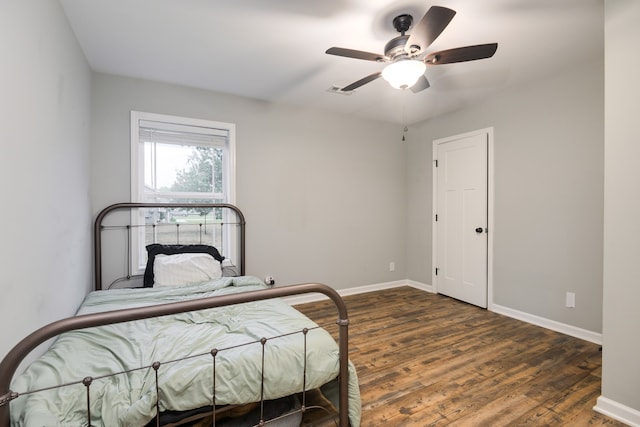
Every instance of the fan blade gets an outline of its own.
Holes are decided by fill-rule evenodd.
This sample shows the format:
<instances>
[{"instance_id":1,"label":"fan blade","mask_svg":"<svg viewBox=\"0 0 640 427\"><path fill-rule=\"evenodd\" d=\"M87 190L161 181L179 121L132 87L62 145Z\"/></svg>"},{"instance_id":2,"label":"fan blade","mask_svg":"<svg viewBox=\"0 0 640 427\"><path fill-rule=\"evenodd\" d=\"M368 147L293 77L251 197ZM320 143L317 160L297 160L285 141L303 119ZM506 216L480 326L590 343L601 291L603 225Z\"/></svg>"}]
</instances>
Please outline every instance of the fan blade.
<instances>
[{"instance_id":1,"label":"fan blade","mask_svg":"<svg viewBox=\"0 0 640 427\"><path fill-rule=\"evenodd\" d=\"M492 43L490 44L474 45L435 52L428 55L423 61L428 65L435 65L462 62L488 58L493 56L497 49L497 43Z\"/></svg>"},{"instance_id":2,"label":"fan blade","mask_svg":"<svg viewBox=\"0 0 640 427\"><path fill-rule=\"evenodd\" d=\"M349 49L336 47L331 47L325 52L328 54L346 57L358 59L374 61L383 62L389 60L386 56L379 54Z\"/></svg>"},{"instance_id":3,"label":"fan blade","mask_svg":"<svg viewBox=\"0 0 640 427\"><path fill-rule=\"evenodd\" d=\"M417 93L421 91L430 87L430 85L425 75L422 75L416 83L410 88L412 92Z\"/></svg>"},{"instance_id":4,"label":"fan blade","mask_svg":"<svg viewBox=\"0 0 640 427\"><path fill-rule=\"evenodd\" d=\"M347 91L351 91L380 77L382 73L380 72L376 72L361 79L349 85L342 88L341 90L346 92Z\"/></svg>"},{"instance_id":5,"label":"fan blade","mask_svg":"<svg viewBox=\"0 0 640 427\"><path fill-rule=\"evenodd\" d=\"M405 50L410 54L414 53L412 47L417 46L422 52L429 47L448 25L455 15L456 11L440 6L432 6L424 15L417 25L415 25L410 36L405 45Z\"/></svg>"}]
</instances>

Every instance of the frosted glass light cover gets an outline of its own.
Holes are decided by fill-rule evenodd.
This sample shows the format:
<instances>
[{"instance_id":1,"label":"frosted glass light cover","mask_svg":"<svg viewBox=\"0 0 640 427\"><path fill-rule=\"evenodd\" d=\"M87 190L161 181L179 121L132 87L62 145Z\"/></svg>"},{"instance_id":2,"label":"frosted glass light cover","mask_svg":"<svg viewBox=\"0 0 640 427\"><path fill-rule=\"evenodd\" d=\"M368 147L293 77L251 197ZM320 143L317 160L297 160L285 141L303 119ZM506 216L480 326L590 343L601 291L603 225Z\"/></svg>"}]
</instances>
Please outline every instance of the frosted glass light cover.
<instances>
[{"instance_id":1,"label":"frosted glass light cover","mask_svg":"<svg viewBox=\"0 0 640 427\"><path fill-rule=\"evenodd\" d=\"M382 70L382 76L392 87L399 89L405 89L413 86L424 73L426 69L426 65L422 61L412 60L401 60L388 65Z\"/></svg>"}]
</instances>

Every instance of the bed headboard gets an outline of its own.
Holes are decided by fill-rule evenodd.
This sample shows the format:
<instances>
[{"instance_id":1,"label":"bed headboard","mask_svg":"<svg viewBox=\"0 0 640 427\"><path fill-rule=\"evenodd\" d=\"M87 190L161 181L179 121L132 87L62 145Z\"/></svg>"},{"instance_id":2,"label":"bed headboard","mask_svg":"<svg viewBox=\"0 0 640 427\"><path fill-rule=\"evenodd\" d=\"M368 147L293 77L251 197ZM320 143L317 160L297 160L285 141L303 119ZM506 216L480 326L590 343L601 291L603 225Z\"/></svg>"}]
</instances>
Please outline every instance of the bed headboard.
<instances>
[{"instance_id":1,"label":"bed headboard","mask_svg":"<svg viewBox=\"0 0 640 427\"><path fill-rule=\"evenodd\" d=\"M240 275L245 275L245 218L240 209L234 205L225 203L127 203L112 204L99 213L94 224L94 254L95 290L103 290L104 244L103 233L110 230L123 233L122 242L125 246L115 250L125 258L126 270L124 277L118 278L109 285L122 280L129 280L142 276L132 271L131 260L131 248L136 240L139 247L143 247L150 243L212 243L233 241L234 255L225 254L220 244L214 245L238 266ZM165 241L172 237L174 241ZM202 239L212 240L206 242ZM114 214L120 211L120 215Z\"/></svg>"}]
</instances>

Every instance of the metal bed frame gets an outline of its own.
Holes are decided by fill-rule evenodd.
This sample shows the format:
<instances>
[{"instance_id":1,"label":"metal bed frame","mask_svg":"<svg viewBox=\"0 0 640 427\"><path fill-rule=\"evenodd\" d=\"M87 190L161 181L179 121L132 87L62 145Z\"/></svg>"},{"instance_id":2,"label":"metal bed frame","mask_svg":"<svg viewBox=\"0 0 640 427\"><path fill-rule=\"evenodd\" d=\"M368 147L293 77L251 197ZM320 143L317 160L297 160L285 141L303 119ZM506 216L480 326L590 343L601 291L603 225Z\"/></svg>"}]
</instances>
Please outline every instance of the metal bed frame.
<instances>
[{"instance_id":1,"label":"metal bed frame","mask_svg":"<svg viewBox=\"0 0 640 427\"><path fill-rule=\"evenodd\" d=\"M215 208L229 209L237 215L238 236L240 275L245 275L245 238L246 223L244 215L240 209L234 205L225 203L191 203L187 204L175 203L133 203L126 202L111 205L103 209L98 215L94 224L94 266L95 280L94 284L95 290L103 290L102 275L102 233L104 230L103 222L108 215L116 211L123 210L141 209L164 208L172 209L189 208L206 208L217 209ZM129 235L131 231L131 226L127 224L126 228ZM131 271L129 271L126 280L136 276L131 275Z\"/></svg>"},{"instance_id":2,"label":"metal bed frame","mask_svg":"<svg viewBox=\"0 0 640 427\"><path fill-rule=\"evenodd\" d=\"M10 402L21 396L10 389L11 381L22 360L39 345L65 332L92 327L99 326L205 309L308 293L321 293L333 301L338 313L337 323L338 327L339 365L338 381L339 399L339 427L349 427L348 410L348 329L349 321L345 303L337 292L327 285L315 283L301 284L201 299L83 315L61 319L44 326L24 338L10 350L0 363L0 427L9 427L11 422L10 413ZM110 212L123 209L165 207L184 207L184 204L155 203L120 203L105 208L97 217L94 230L98 237L104 217ZM232 209L239 215L240 221L241 268L244 275L244 232L245 224L244 217L237 207L227 204L197 204L189 207L222 207ZM96 289L101 289L101 239L96 237L95 245L96 269ZM305 411L304 402L301 411ZM156 422L159 426L159 415Z\"/></svg>"}]
</instances>

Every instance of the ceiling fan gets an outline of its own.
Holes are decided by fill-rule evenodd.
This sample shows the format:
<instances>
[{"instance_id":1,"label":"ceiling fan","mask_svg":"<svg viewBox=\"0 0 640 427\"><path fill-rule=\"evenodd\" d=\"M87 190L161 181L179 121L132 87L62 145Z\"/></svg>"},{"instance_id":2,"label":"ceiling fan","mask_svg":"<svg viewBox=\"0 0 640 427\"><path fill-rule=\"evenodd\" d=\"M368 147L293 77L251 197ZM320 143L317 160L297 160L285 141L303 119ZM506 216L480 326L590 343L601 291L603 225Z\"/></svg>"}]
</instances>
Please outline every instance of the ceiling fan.
<instances>
[{"instance_id":1,"label":"ceiling fan","mask_svg":"<svg viewBox=\"0 0 640 427\"><path fill-rule=\"evenodd\" d=\"M328 54L358 59L389 63L383 70L369 75L342 88L343 92L351 91L382 76L386 80L394 87L400 89L410 88L415 94L431 86L425 75L426 66L456 63L488 58L493 56L497 49L497 43L475 45L456 48L434 52L422 57L425 51L448 25L456 13L454 10L438 6L432 6L413 29L411 35L406 35L413 22L413 17L408 14L397 15L393 20L393 27L402 34L390 40L385 46L384 55L369 52L337 47L331 47L325 52Z\"/></svg>"}]
</instances>

